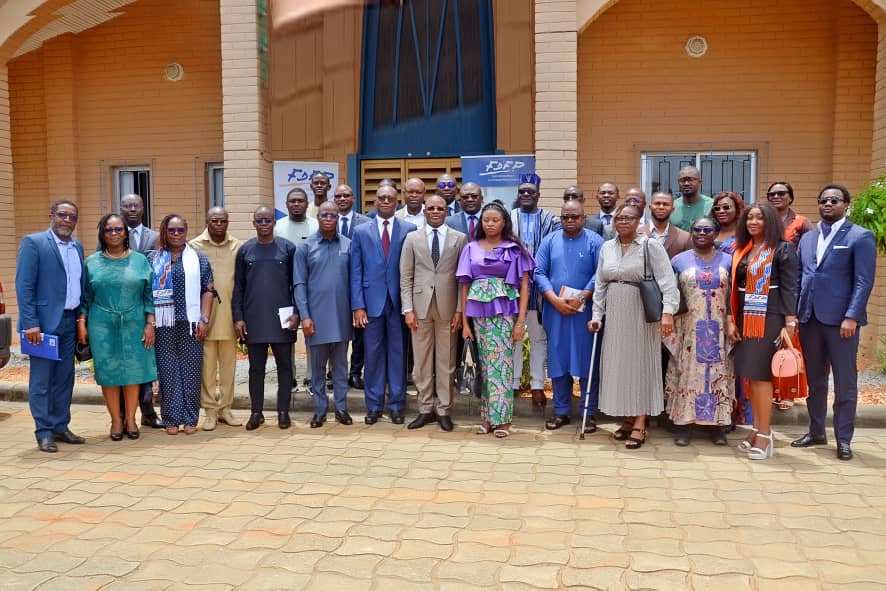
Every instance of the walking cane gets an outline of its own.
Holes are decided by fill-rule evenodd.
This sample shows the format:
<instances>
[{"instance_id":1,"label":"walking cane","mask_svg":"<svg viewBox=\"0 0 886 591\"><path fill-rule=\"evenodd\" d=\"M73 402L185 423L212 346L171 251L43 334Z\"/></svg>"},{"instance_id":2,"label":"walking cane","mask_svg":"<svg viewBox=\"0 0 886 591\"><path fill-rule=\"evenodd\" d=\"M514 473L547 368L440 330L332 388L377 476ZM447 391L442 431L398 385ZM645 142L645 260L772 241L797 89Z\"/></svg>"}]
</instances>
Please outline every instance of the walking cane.
<instances>
[{"instance_id":1,"label":"walking cane","mask_svg":"<svg viewBox=\"0 0 886 591\"><path fill-rule=\"evenodd\" d=\"M579 439L584 441L585 437L585 430L588 413L589 402L593 379L594 367L594 361L596 354L596 350L598 341L599 331L594 333L592 345L592 350L589 373L587 384L587 390L585 397L583 413Z\"/></svg>"}]
</instances>

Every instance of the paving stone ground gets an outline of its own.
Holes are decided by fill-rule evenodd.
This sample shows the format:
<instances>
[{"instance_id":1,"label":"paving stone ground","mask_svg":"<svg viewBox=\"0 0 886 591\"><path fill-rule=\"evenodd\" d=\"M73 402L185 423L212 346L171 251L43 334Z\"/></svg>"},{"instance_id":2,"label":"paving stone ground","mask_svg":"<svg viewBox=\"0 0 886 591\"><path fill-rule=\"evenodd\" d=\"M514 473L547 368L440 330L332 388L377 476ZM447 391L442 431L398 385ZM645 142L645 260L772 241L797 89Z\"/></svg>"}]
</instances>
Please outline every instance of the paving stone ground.
<instances>
[{"instance_id":1,"label":"paving stone ground","mask_svg":"<svg viewBox=\"0 0 886 591\"><path fill-rule=\"evenodd\" d=\"M833 447L798 451L787 446L803 429L777 432L777 455L772 461L750 462L734 448L743 431L732 434L730 448L717 448L700 439L687 448L676 448L666 432L653 429L644 448L632 453L610 439L611 424L579 443L572 429L544 433L538 420L518 420L514 435L504 441L472 434L474 423L460 417L455 433L429 428L412 431L385 421L368 428L355 413L356 425L308 429L308 413L295 413L293 430L280 431L272 419L256 433L221 425L215 432L173 436L143 429L140 441L110 442L106 412L98 406L75 406L71 428L89 439L84 446L63 445L54 456L36 451L27 404L0 402L0 589L363 589L428 590L513 589L886 589L886 430L858 430L852 463L836 461Z\"/></svg>"}]
</instances>

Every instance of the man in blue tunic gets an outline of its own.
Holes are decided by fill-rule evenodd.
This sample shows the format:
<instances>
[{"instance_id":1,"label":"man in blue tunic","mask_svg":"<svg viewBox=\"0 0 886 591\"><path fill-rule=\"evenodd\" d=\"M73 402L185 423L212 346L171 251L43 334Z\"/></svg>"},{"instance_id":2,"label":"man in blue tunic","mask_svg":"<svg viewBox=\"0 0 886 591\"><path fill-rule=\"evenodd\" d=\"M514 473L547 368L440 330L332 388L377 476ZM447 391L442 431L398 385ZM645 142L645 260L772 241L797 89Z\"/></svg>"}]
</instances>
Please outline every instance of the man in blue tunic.
<instances>
[{"instance_id":1,"label":"man in blue tunic","mask_svg":"<svg viewBox=\"0 0 886 591\"><path fill-rule=\"evenodd\" d=\"M590 301L593 293L598 257L603 240L597 233L584 228L585 216L580 201L570 200L563 203L560 218L562 228L544 237L536 254L537 266L534 273L534 280L545 301L542 311L542 320L547 336L548 372L552 380L554 399L554 415L546 424L547 429L554 430L570 423L571 403L574 377L578 376L583 400L588 393L587 377L589 373L592 337L585 326L591 317ZM586 433L597 430L592 415L596 409L595 395L589 403L589 417Z\"/></svg>"},{"instance_id":2,"label":"man in blue tunic","mask_svg":"<svg viewBox=\"0 0 886 591\"><path fill-rule=\"evenodd\" d=\"M306 342L311 348L312 378L311 387L315 411L310 423L313 429L325 424L328 407L328 398L325 387L326 365L331 359L335 419L346 426L353 423L347 409L348 369L348 345L351 337L352 321L349 275L350 239L338 233L338 208L334 202L323 202L318 209L319 230L304 241L296 250L294 270L295 297Z\"/></svg>"}]
</instances>

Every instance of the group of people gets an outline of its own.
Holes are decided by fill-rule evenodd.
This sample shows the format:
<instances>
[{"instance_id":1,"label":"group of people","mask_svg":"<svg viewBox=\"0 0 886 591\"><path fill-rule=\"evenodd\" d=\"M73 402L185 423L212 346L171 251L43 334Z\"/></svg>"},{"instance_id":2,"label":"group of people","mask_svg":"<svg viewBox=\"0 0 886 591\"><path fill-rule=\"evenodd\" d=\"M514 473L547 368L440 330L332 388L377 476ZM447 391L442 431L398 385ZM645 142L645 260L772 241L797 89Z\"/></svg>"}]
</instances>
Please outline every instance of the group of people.
<instances>
[{"instance_id":1,"label":"group of people","mask_svg":"<svg viewBox=\"0 0 886 591\"><path fill-rule=\"evenodd\" d=\"M554 431L572 422L575 378L589 414L584 432L596 431L595 411L624 419L612 436L631 450L644 446L649 419L664 413L675 427L675 444L688 445L694 425L707 427L714 444L726 444L726 429L736 424L753 425L739 447L755 460L773 456L771 359L781 334L798 335L806 360L810 421L809 433L791 444L800 447L824 443L829 370L833 369L836 393L834 426L840 459L849 459L857 392L856 353L874 275L876 251L872 234L845 219L851 195L841 185L827 185L817 199L821 221L816 225L792 210L793 190L788 182L772 183L764 200L747 205L735 192L703 196L701 172L691 166L679 171L680 196L629 189L623 201L615 183L602 183L596 193L600 213L587 216L582 188L567 187L559 213L539 208L539 176L522 177L512 208L496 200L484 204L481 187L442 175L430 197L421 178L406 180L403 206L395 182L380 182L373 211L356 213L352 187L339 185L329 200L330 180L320 172L311 178L312 197L297 187L286 198L287 216L277 221L273 208L259 205L253 213L254 237L243 242L228 234L228 213L220 206L208 210L205 231L188 242L188 222L176 213L165 216L156 234L142 225L144 206L136 194L121 199L121 213L106 214L98 224L98 251L84 260L82 246L72 235L78 219L77 204L65 199L52 204L49 231L24 237L19 250L16 281L22 331L36 345L44 332L59 336L59 360L31 358L30 401L40 450L57 451L56 442L83 443L69 428L74 344L91 345L96 375L111 416L110 439L138 438L135 408L142 406L142 425L165 428L170 435L196 432L200 408L205 409L204 429L243 424L231 413L237 341L248 351L251 410L245 429L254 430L264 424L264 387L268 350L272 350L278 375L277 426L287 429L294 376L293 345L301 328L309 358L307 377L314 403L313 429L326 423L331 388L335 421L350 426L347 387L364 388L366 425L378 422L386 408L393 424L405 423L407 372L412 374L418 393L418 415L407 425L411 430L434 423L451 432L454 372L463 347L475 346L482 370L480 434L510 435L515 393L522 381L525 339L529 341L529 383L534 405L545 408L544 380L552 379L554 410L544 425ZM659 314L648 318L648 286L660 291ZM158 379L162 420L151 407L153 380Z\"/></svg>"}]
</instances>

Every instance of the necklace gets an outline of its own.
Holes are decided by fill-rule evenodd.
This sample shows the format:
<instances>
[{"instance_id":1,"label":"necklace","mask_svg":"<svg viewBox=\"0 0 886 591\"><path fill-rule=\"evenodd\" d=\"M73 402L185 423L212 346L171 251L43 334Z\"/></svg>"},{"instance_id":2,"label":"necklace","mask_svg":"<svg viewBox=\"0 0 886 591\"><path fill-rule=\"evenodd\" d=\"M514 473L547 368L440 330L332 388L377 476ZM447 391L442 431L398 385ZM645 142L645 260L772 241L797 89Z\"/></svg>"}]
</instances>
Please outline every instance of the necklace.
<instances>
[{"instance_id":1,"label":"necklace","mask_svg":"<svg viewBox=\"0 0 886 591\"><path fill-rule=\"evenodd\" d=\"M121 259L126 257L129 253L129 249L127 248L123 249L119 255L114 255L109 252L111 251L105 251L104 255L108 258L113 259Z\"/></svg>"}]
</instances>

